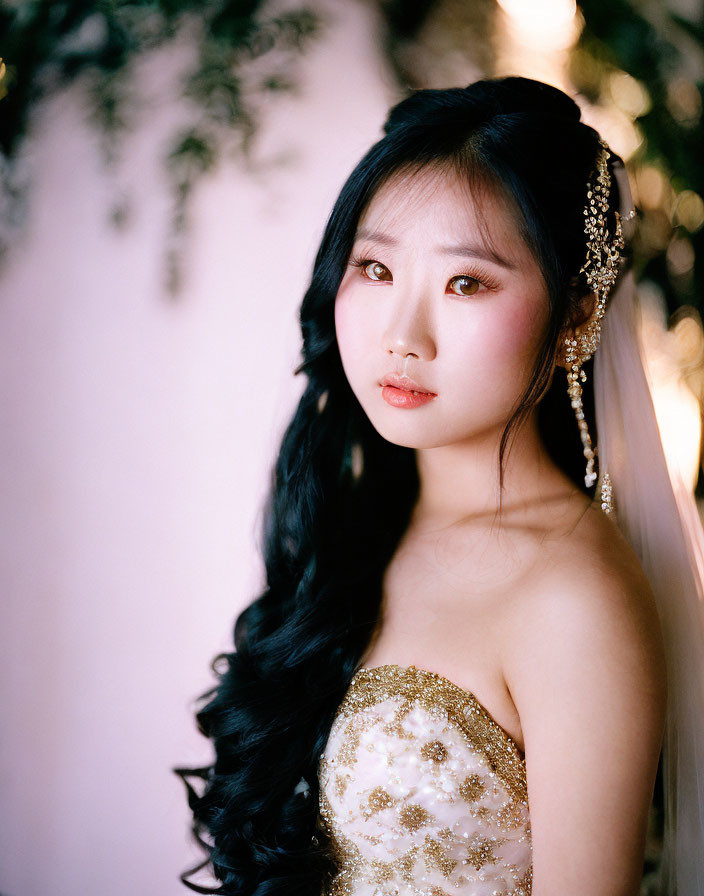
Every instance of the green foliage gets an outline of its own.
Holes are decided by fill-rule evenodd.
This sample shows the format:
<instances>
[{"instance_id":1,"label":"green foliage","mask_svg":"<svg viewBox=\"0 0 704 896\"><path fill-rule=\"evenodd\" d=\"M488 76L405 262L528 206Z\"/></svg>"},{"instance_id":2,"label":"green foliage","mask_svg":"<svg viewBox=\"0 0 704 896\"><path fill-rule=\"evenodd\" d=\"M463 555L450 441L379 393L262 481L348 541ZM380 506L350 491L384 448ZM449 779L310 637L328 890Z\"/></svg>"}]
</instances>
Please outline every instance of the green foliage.
<instances>
[{"instance_id":1,"label":"green foliage","mask_svg":"<svg viewBox=\"0 0 704 896\"><path fill-rule=\"evenodd\" d=\"M274 15L263 14L263 0L101 0L92 3L85 0L23 0L0 3L0 41L5 69L0 71L0 184L14 220L22 220L27 198L25 188L16 178L15 164L23 142L31 131L32 112L40 100L80 79L88 102L87 119L101 130L105 164L116 162L120 136L130 129L134 101L133 62L142 54L171 40L185 27L197 42L197 65L182 76L181 97L191 105L193 125L174 136L166 157L174 198L172 233L174 241L186 228L188 201L196 180L215 168L235 139L235 151L247 158L257 127L257 107L266 95L292 90L294 82L287 71L280 71L282 57L289 66L291 54L301 54L320 27L320 17L303 6ZM172 294L179 290L181 252L171 247L167 285ZM124 221L124 212L117 209L111 215L116 226ZM271 61L268 68L257 61L269 53ZM256 63L257 77L247 76ZM8 246L0 242L0 254Z\"/></svg>"},{"instance_id":2,"label":"green foliage","mask_svg":"<svg viewBox=\"0 0 704 896\"><path fill-rule=\"evenodd\" d=\"M620 0L581 0L580 5L585 23L576 52L572 56L570 74L575 86L593 102L600 102L608 93L609 78L616 72L624 71L640 84L650 100L634 119L643 139L629 163L638 185L640 171L661 172L667 189L659 202L648 202L647 190L641 190L639 237L635 247L635 260L639 276L655 282L665 295L670 313L684 303L692 305L702 313L702 294L704 290L704 228L698 214L683 214L683 200L696 211L704 194L704 130L702 126L704 82L693 77L691 73L704 71L704 22L690 21L668 10L666 4L659 4L652 19L646 16L647 7Z\"/></svg>"},{"instance_id":3,"label":"green foliage","mask_svg":"<svg viewBox=\"0 0 704 896\"><path fill-rule=\"evenodd\" d=\"M87 119L100 131L105 164L115 163L122 138L134 125L134 62L140 55L173 39L185 27L197 46L197 63L182 75L180 94L192 111L189 125L174 135L165 157L174 200L168 282L170 292L178 292L183 247L178 244L187 229L189 203L195 184L230 156L249 157L256 132L259 103L267 96L295 89L290 57L302 53L320 29L320 17L303 6L266 16L263 0L97 0L17 0L0 2L0 46L5 67L0 73L0 186L11 209L4 219L17 221L25 196L13 164L32 124L32 112L40 99L80 78L88 103ZM671 312L684 303L702 310L704 229L698 212L704 196L704 131L701 126L704 84L690 73L704 71L704 20L693 21L669 11L666 4L648 5L622 0L582 0L579 5L586 24L570 61L570 76L577 89L595 104L612 106L611 78L624 72L637 81L649 101L631 117L643 139L628 164L640 188L640 175L660 175L667 191L656 203L641 202L635 261L638 275L656 283L663 292ZM399 61L399 48L422 39L421 26L445 7L439 0L426 0L409 6L401 0L377 0L383 33L380 41L401 84L411 77ZM126 220L126 211L116 206L111 216L117 226Z\"/></svg>"}]
</instances>

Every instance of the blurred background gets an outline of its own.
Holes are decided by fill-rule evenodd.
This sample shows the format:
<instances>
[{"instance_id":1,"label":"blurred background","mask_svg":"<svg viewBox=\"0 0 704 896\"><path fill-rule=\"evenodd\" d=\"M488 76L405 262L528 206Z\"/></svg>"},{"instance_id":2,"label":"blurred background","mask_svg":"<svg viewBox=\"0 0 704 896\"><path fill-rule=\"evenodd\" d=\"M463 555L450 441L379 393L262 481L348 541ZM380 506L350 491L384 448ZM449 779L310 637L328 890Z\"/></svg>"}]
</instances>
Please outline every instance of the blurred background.
<instances>
[{"instance_id":1,"label":"blurred background","mask_svg":"<svg viewBox=\"0 0 704 896\"><path fill-rule=\"evenodd\" d=\"M297 316L327 215L346 176L371 143L378 139L387 109L411 88L462 86L482 76L521 74L546 80L574 94L588 120L627 161L640 217L634 262L640 282L640 319L654 399L668 458L704 505L702 460L704 239L704 12L699 0L644 2L589 0L322 0L264 3L253 0L164 0L160 2L11 0L0 4L0 482L2 501L0 636L0 893L4 896L177 896L188 892L178 877L203 857L191 838L186 794L172 767L207 765L213 756L192 718L198 696L215 684L209 664L217 652L231 649L234 617L264 586L258 533L261 507L278 441L304 385L293 374L301 350ZM654 808L642 894L649 895L658 859L659 812Z\"/></svg>"}]
</instances>

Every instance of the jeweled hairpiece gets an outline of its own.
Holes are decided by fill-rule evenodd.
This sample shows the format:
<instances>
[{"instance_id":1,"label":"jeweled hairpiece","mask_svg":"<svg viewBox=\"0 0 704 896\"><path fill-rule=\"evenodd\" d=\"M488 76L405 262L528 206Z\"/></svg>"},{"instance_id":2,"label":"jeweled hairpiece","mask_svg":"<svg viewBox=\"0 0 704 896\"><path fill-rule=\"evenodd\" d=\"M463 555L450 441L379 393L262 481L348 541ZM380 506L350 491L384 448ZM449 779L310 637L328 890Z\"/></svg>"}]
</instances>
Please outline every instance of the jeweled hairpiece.
<instances>
[{"instance_id":1,"label":"jeweled hairpiece","mask_svg":"<svg viewBox=\"0 0 704 896\"><path fill-rule=\"evenodd\" d=\"M597 296L597 305L586 329L578 338L578 345L581 362L588 360L596 350L599 342L601 320L605 313L607 296L617 279L625 245L622 229L621 216L617 210L614 214L616 222L614 235L610 235L607 219L611 189L611 177L607 162L611 154L606 143L600 139L601 148L597 156L595 176L587 185L587 199L584 210L585 222L584 231L588 236L586 259L579 272L585 274L589 288Z\"/></svg>"},{"instance_id":2,"label":"jeweled hairpiece","mask_svg":"<svg viewBox=\"0 0 704 896\"><path fill-rule=\"evenodd\" d=\"M581 365L590 358L598 347L601 331L601 322L606 310L606 298L617 279L625 245L622 229L622 220L618 211L614 212L616 224L613 235L609 232L608 223L609 200L611 191L611 176L607 163L611 154L606 143L600 139L600 149L597 156L595 173L587 185L587 196L584 210L587 247L586 260L579 271L585 275L589 288L596 295L596 306L583 332L565 340L567 347L566 360L569 366L567 370L568 390L576 416L587 462L585 484L589 487L595 482L594 460L598 450L592 446L582 405L582 389L579 381L586 382L586 375ZM608 514L612 509L611 483L608 473L604 472L602 487L602 507Z\"/></svg>"}]
</instances>

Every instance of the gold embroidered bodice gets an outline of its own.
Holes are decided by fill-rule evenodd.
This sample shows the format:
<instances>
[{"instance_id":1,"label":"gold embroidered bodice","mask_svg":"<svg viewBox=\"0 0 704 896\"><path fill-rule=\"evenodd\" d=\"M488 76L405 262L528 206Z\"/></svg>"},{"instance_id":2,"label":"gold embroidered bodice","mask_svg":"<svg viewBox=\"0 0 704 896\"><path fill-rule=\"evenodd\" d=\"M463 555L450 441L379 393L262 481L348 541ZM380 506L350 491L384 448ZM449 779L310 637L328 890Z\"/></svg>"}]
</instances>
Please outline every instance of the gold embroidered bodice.
<instances>
[{"instance_id":1,"label":"gold embroidered bodice","mask_svg":"<svg viewBox=\"0 0 704 896\"><path fill-rule=\"evenodd\" d=\"M525 762L517 745L472 694L440 675L415 667L390 664L357 670L338 709L317 770L320 784L319 825L326 831L339 872L327 883L322 896L513 896L530 896L532 880L532 851Z\"/></svg>"}]
</instances>

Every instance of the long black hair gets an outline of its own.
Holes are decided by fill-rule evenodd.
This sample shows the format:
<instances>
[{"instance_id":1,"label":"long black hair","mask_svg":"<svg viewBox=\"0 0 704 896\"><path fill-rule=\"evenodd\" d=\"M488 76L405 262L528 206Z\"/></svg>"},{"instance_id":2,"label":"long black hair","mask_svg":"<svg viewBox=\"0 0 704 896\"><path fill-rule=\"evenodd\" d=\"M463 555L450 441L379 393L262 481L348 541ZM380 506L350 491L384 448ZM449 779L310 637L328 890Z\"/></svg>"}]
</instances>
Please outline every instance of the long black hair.
<instances>
[{"instance_id":1,"label":"long black hair","mask_svg":"<svg viewBox=\"0 0 704 896\"><path fill-rule=\"evenodd\" d=\"M240 896L320 896L325 878L336 870L318 824L318 764L337 708L380 618L382 575L408 525L419 487L414 449L390 444L375 431L352 391L343 370L335 334L334 303L351 252L358 220L377 190L395 172L433 167L451 169L474 184L478 177L513 203L523 238L536 257L544 278L551 312L529 385L503 431L498 458L500 487L508 436L537 404L540 433L553 459L584 493L584 454L564 378L552 376L561 329L579 313L580 300L588 291L579 270L586 256L583 209L600 146L597 132L580 121L580 107L560 90L533 80L513 77L478 81L465 88L416 90L389 110L383 137L368 150L346 181L328 219L300 311L303 361L295 372L306 376L306 388L282 439L263 516L262 544L267 587L235 620L233 653L220 654L212 663L219 684L201 697L209 702L195 714L200 732L214 742L215 762L205 768L173 769L186 783L195 839L206 849L206 860L180 877L195 892ZM590 363L582 401L591 434L596 433ZM216 889L196 885L186 879L209 863L221 885ZM188 781L190 776L205 781L200 795ZM618 207L618 187L613 178L611 208Z\"/></svg>"}]
</instances>

